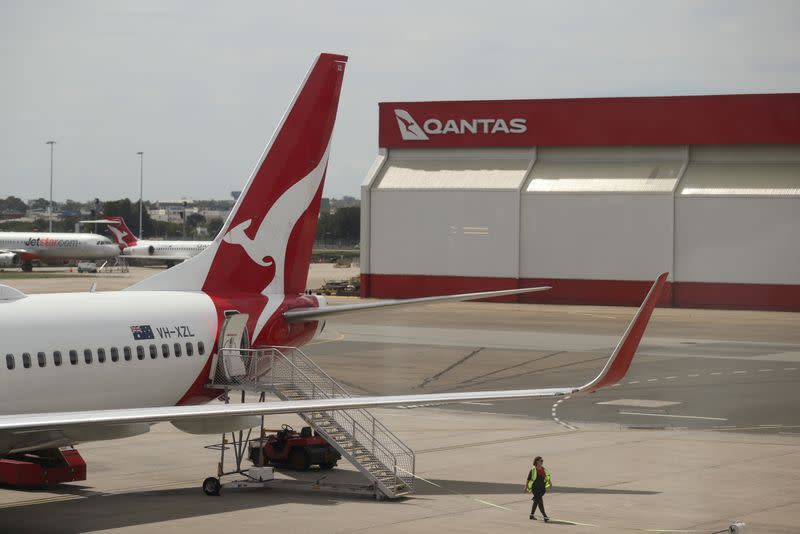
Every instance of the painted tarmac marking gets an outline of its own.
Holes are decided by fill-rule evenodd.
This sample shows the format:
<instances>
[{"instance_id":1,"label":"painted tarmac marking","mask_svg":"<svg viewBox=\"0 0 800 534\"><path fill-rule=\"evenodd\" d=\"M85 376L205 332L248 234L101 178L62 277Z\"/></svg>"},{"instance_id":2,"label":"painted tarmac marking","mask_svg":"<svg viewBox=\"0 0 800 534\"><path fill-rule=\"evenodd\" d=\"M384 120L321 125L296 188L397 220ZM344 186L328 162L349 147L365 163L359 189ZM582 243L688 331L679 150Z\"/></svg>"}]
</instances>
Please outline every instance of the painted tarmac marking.
<instances>
[{"instance_id":1,"label":"painted tarmac marking","mask_svg":"<svg viewBox=\"0 0 800 534\"><path fill-rule=\"evenodd\" d=\"M798 369L795 367L789 367L782 369L785 371L793 371Z\"/></svg>"},{"instance_id":2,"label":"painted tarmac marking","mask_svg":"<svg viewBox=\"0 0 800 534\"><path fill-rule=\"evenodd\" d=\"M637 384L641 382L638 380L631 380L633 381L629 381L628 384Z\"/></svg>"},{"instance_id":3,"label":"painted tarmac marking","mask_svg":"<svg viewBox=\"0 0 800 534\"><path fill-rule=\"evenodd\" d=\"M557 409L559 404L566 400L570 399L570 396L567 396L562 399L560 399L554 403L551 408L551 416L556 423L570 430L578 430L578 428L565 422L560 420L557 416Z\"/></svg>"},{"instance_id":4,"label":"painted tarmac marking","mask_svg":"<svg viewBox=\"0 0 800 534\"><path fill-rule=\"evenodd\" d=\"M765 368L767 369L758 369L758 372L770 372L774 370L770 368Z\"/></svg>"},{"instance_id":5,"label":"painted tarmac marking","mask_svg":"<svg viewBox=\"0 0 800 534\"><path fill-rule=\"evenodd\" d=\"M664 378L667 380L675 379L678 377L674 376L668 376Z\"/></svg>"},{"instance_id":6,"label":"painted tarmac marking","mask_svg":"<svg viewBox=\"0 0 800 534\"><path fill-rule=\"evenodd\" d=\"M666 414L650 413L632 412L624 411L620 411L619 414L626 415L646 416L679 418L690 419L714 420L723 421L727 421L727 418L712 417L704 416L678 415Z\"/></svg>"},{"instance_id":7,"label":"painted tarmac marking","mask_svg":"<svg viewBox=\"0 0 800 534\"><path fill-rule=\"evenodd\" d=\"M732 372L734 373L732 374L745 374L748 372L744 370L737 370Z\"/></svg>"},{"instance_id":8,"label":"painted tarmac marking","mask_svg":"<svg viewBox=\"0 0 800 534\"><path fill-rule=\"evenodd\" d=\"M699 374L688 374L690 375L686 375L689 377L699 377Z\"/></svg>"},{"instance_id":9,"label":"painted tarmac marking","mask_svg":"<svg viewBox=\"0 0 800 534\"><path fill-rule=\"evenodd\" d=\"M723 373L719 372L712 372L709 374L713 376L717 375L721 375Z\"/></svg>"},{"instance_id":10,"label":"painted tarmac marking","mask_svg":"<svg viewBox=\"0 0 800 534\"><path fill-rule=\"evenodd\" d=\"M659 380L656 378L652 378L654 379L649 379L646 381L650 382L654 382Z\"/></svg>"},{"instance_id":11,"label":"painted tarmac marking","mask_svg":"<svg viewBox=\"0 0 800 534\"><path fill-rule=\"evenodd\" d=\"M459 404L473 405L486 406L493 406L493 403L478 402L470 401L464 401Z\"/></svg>"}]
</instances>

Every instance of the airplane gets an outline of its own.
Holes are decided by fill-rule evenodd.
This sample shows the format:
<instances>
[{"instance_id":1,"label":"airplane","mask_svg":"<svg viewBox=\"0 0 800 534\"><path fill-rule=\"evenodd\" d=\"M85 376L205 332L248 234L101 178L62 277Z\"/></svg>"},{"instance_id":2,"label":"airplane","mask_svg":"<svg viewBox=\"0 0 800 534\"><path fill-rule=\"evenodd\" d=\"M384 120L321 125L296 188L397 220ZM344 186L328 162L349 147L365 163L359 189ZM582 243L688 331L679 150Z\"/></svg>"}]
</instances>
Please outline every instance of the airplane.
<instances>
[{"instance_id":1,"label":"airplane","mask_svg":"<svg viewBox=\"0 0 800 534\"><path fill-rule=\"evenodd\" d=\"M107 237L91 233L48 233L26 232L0 232L0 267L20 267L22 271L30 273L33 269L32 260L37 259L47 260L94 259L105 259L119 256L119 248Z\"/></svg>"},{"instance_id":2,"label":"airplane","mask_svg":"<svg viewBox=\"0 0 800 534\"><path fill-rule=\"evenodd\" d=\"M209 246L213 241L147 240L143 240L136 237L126 224L123 217L115 216L107 216L102 222L107 223L116 243L120 248L123 257L133 259L164 260L169 268L180 262L196 255Z\"/></svg>"},{"instance_id":3,"label":"airplane","mask_svg":"<svg viewBox=\"0 0 800 534\"><path fill-rule=\"evenodd\" d=\"M32 465L47 465L56 456L71 457L78 452L59 448L91 441L123 438L148 432L154 423L168 421L183 431L200 434L216 434L258 426L258 416L430 403L442 404L474 400L543 399L587 394L619 382L627 371L667 278L666 272L656 280L610 358L595 379L583 385L531 389L274 401L237 404L209 403L224 391L208 387L210 373L225 339L227 319L240 314L246 326L237 346L300 346L309 342L323 329L325 318L429 303L461 301L542 291L550 288L540 287L330 306L323 297L304 293L342 82L347 56L324 53L318 56L249 179L220 233L204 251L171 269L160 272L121 291L27 295L9 286L0 286L0 460L13 475Z\"/></svg>"}]
</instances>

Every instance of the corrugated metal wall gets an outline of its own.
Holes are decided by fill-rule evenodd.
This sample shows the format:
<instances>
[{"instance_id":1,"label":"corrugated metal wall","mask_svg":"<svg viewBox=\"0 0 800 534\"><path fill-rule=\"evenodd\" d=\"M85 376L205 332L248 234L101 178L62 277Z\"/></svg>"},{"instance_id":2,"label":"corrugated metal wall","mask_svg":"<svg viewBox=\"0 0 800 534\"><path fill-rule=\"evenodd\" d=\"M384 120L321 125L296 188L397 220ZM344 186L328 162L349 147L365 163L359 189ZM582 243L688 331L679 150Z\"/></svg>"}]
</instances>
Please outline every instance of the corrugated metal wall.
<instances>
[{"instance_id":1,"label":"corrugated metal wall","mask_svg":"<svg viewBox=\"0 0 800 534\"><path fill-rule=\"evenodd\" d=\"M650 281L663 271L671 271L671 285L661 305L800 310L800 146L713 147L561 147L530 150L527 170L523 158L506 150L392 151L367 180L361 194L369 211L367 242L362 244L364 296L395 297L551 283L555 290L523 298L530 301L636 305ZM492 171L492 161L503 161Z\"/></svg>"}]
</instances>

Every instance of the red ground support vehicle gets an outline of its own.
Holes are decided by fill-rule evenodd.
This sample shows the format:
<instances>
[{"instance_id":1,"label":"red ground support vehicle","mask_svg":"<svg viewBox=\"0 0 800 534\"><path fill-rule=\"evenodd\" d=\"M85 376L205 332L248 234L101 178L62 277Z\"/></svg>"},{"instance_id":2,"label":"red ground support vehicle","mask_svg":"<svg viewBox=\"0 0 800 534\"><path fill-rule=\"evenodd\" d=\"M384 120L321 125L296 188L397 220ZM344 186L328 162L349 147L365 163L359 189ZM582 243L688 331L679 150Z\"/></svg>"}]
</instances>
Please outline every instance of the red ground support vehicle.
<instances>
[{"instance_id":1,"label":"red ground support vehicle","mask_svg":"<svg viewBox=\"0 0 800 534\"><path fill-rule=\"evenodd\" d=\"M319 465L321 469L332 469L342 457L325 439L313 433L311 427L303 427L300 433L296 432L291 426L284 424L277 433L267 436L263 448L263 457L264 465L270 464L290 467L296 470L306 470L312 465ZM255 465L259 465L259 445L257 441L250 444L250 459Z\"/></svg>"}]
</instances>

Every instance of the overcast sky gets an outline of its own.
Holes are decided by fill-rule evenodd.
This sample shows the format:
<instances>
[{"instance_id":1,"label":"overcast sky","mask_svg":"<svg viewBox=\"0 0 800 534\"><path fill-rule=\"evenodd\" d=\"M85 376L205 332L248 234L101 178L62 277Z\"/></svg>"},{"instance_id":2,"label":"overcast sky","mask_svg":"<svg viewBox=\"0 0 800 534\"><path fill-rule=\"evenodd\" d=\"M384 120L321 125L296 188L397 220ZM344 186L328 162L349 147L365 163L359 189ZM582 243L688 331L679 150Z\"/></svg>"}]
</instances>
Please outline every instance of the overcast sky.
<instances>
[{"instance_id":1,"label":"overcast sky","mask_svg":"<svg viewBox=\"0 0 800 534\"><path fill-rule=\"evenodd\" d=\"M47 197L49 185L49 139L55 139L55 200L138 198L139 159L135 152L144 150L144 199L229 198L229 191L241 188L315 56L323 51L349 55L325 192L325 196L359 195L359 186L377 153L377 102L386 101L800 92L800 1L569 2L561 1L350 2L180 1L42 1L0 0L0 106L0 196Z\"/></svg>"}]
</instances>

